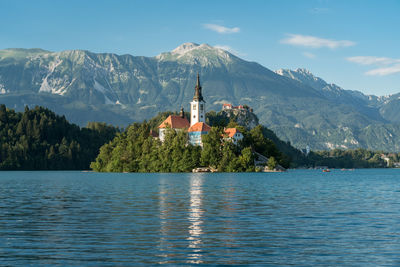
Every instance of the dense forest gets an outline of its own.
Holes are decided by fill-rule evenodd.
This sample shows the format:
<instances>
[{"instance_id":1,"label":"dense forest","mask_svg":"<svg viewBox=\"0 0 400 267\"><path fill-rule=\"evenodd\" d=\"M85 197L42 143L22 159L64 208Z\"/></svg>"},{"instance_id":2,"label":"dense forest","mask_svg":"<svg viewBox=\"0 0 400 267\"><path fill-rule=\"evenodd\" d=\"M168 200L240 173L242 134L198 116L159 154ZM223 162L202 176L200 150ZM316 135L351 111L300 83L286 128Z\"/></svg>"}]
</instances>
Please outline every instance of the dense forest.
<instances>
[{"instance_id":1,"label":"dense forest","mask_svg":"<svg viewBox=\"0 0 400 267\"><path fill-rule=\"evenodd\" d=\"M326 166L330 168L379 168L388 167L388 165L382 157L383 152L376 152L359 148L361 149L346 150L336 149L328 151L322 151L312 152L307 156L309 163L313 166Z\"/></svg>"},{"instance_id":2,"label":"dense forest","mask_svg":"<svg viewBox=\"0 0 400 267\"><path fill-rule=\"evenodd\" d=\"M33 110L26 107L24 112L16 112L11 109L7 109L5 105L0 105L0 170L80 170L89 169L90 162L94 160L98 154L100 147L105 143L113 139L119 130L106 124L93 122L88 124L84 129L74 124L70 124L63 116L59 116L47 109L42 107L35 107Z\"/></svg>"}]
</instances>

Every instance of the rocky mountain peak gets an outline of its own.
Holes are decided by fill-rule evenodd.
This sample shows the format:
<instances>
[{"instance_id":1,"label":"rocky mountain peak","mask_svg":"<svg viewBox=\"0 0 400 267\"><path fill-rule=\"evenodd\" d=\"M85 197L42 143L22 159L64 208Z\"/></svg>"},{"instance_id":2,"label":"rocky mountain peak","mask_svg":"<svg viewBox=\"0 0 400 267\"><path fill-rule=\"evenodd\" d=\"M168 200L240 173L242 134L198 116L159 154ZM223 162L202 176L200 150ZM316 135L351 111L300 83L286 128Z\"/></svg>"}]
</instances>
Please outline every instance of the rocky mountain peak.
<instances>
[{"instance_id":1,"label":"rocky mountain peak","mask_svg":"<svg viewBox=\"0 0 400 267\"><path fill-rule=\"evenodd\" d=\"M213 47L207 44L199 44L188 42L189 43L185 43L179 46L170 52L172 54L182 56L186 54L186 53L195 52L195 50L200 51L212 51L217 53L225 50L223 50L219 48Z\"/></svg>"},{"instance_id":2,"label":"rocky mountain peak","mask_svg":"<svg viewBox=\"0 0 400 267\"><path fill-rule=\"evenodd\" d=\"M183 63L192 64L200 64L201 66L205 66L210 65L219 66L231 61L237 58L225 50L205 44L198 44L189 42L181 45L176 48L170 52L161 53L161 54L155 57L157 59L161 61L179 61Z\"/></svg>"},{"instance_id":3,"label":"rocky mountain peak","mask_svg":"<svg viewBox=\"0 0 400 267\"><path fill-rule=\"evenodd\" d=\"M305 68L298 68L294 71L300 74L302 74L306 76L310 76L315 77L310 71Z\"/></svg>"},{"instance_id":4,"label":"rocky mountain peak","mask_svg":"<svg viewBox=\"0 0 400 267\"><path fill-rule=\"evenodd\" d=\"M199 47L200 45L195 43L187 42L189 43L184 43L173 50L172 49L171 54L175 54L182 55L190 51Z\"/></svg>"},{"instance_id":5,"label":"rocky mountain peak","mask_svg":"<svg viewBox=\"0 0 400 267\"><path fill-rule=\"evenodd\" d=\"M328 85L324 80L320 78L315 76L308 70L304 68L297 68L296 70L284 69L280 69L276 71L275 72L280 75L283 76L296 80L300 82L308 85L316 89L321 89Z\"/></svg>"},{"instance_id":6,"label":"rocky mountain peak","mask_svg":"<svg viewBox=\"0 0 400 267\"><path fill-rule=\"evenodd\" d=\"M294 70L288 69L279 69L274 72L282 76L284 76L297 80L301 81L305 79L318 81L316 80L324 81L320 78L315 76L308 70L304 68L298 68Z\"/></svg>"},{"instance_id":7,"label":"rocky mountain peak","mask_svg":"<svg viewBox=\"0 0 400 267\"><path fill-rule=\"evenodd\" d=\"M337 101L341 103L358 102L364 104L367 102L372 102L372 100L362 93L358 91L345 90L337 85L333 83L328 83L324 80L316 76L308 70L304 68L297 68L296 70L284 69L280 69L274 72L280 75L297 81L307 85L319 91L326 97L332 100ZM376 101L379 102L379 100Z\"/></svg>"}]
</instances>

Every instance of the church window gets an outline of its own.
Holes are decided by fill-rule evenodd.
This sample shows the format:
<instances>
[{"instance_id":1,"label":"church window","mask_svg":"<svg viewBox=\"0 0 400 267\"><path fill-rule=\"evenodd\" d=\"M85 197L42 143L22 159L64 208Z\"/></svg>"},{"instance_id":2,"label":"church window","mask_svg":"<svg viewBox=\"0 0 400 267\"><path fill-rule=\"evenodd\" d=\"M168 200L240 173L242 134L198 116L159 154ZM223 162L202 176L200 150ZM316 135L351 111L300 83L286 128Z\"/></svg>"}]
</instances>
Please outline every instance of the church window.
<instances>
[{"instance_id":1,"label":"church window","mask_svg":"<svg viewBox=\"0 0 400 267\"><path fill-rule=\"evenodd\" d=\"M200 104L200 109L202 112L204 107L203 104Z\"/></svg>"},{"instance_id":2,"label":"church window","mask_svg":"<svg viewBox=\"0 0 400 267\"><path fill-rule=\"evenodd\" d=\"M193 105L193 110L196 110L196 104Z\"/></svg>"}]
</instances>

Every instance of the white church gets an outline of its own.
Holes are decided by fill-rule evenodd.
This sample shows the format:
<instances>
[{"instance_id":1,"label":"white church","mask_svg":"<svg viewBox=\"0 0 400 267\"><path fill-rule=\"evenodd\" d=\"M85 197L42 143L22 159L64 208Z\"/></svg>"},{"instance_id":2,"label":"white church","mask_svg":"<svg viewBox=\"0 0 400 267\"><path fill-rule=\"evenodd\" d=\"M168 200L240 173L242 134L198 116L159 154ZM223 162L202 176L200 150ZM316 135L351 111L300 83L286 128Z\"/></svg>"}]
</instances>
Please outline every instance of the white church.
<instances>
[{"instance_id":1,"label":"white church","mask_svg":"<svg viewBox=\"0 0 400 267\"><path fill-rule=\"evenodd\" d=\"M162 142L165 140L165 133L167 128L171 128L177 131L182 131L187 130L189 138L189 142L193 145L198 145L202 146L202 135L208 134L212 127L206 124L206 115L205 102L202 95L202 88L200 84L200 78L198 73L197 76L197 82L195 87L195 91L193 99L190 103L191 108L190 117L190 123L186 118L182 107L180 115L171 115L159 125L159 137ZM243 136L236 128L232 128L225 129L226 138L231 139L236 144L238 140L242 140Z\"/></svg>"}]
</instances>

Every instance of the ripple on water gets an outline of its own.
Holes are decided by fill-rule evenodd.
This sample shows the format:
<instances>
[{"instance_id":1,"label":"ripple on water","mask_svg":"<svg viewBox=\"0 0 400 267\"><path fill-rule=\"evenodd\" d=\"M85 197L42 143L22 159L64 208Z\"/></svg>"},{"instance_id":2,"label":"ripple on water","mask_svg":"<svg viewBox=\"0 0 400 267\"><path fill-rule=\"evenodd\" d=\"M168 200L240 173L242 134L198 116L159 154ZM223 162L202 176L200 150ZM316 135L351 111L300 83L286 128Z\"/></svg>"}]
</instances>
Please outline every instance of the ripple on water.
<instances>
[{"instance_id":1,"label":"ripple on water","mask_svg":"<svg viewBox=\"0 0 400 267\"><path fill-rule=\"evenodd\" d=\"M290 171L286 173L214 174L107 174L72 172L0 172L0 263L6 265L40 265L48 264L71 265L105 265L204 264L305 265L362 265L368 266L400 264L400 181L399 170L357 170L353 172L341 172L335 170L328 174L315 171Z\"/></svg>"}]
</instances>

